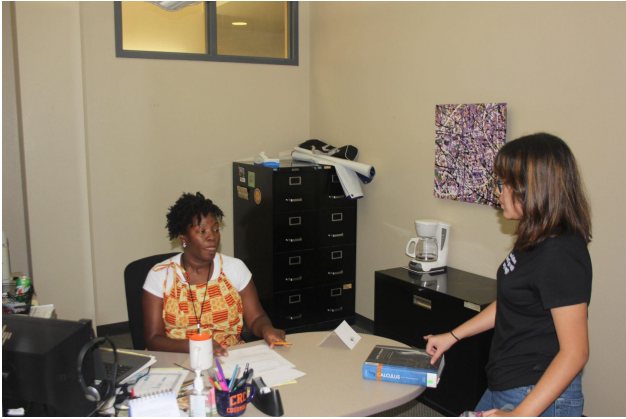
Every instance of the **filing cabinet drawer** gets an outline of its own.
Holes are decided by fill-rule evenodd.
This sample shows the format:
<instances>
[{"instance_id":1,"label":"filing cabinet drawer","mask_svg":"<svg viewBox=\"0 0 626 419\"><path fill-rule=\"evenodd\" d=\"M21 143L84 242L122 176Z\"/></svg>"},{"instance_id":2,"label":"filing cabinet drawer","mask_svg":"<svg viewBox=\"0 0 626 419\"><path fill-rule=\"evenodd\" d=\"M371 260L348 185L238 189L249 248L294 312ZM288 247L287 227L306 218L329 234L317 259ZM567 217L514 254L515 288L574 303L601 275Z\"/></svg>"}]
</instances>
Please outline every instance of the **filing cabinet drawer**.
<instances>
[{"instance_id":1,"label":"filing cabinet drawer","mask_svg":"<svg viewBox=\"0 0 626 419\"><path fill-rule=\"evenodd\" d=\"M323 247L337 246L356 243L356 208L337 208L318 211L318 246Z\"/></svg>"},{"instance_id":2,"label":"filing cabinet drawer","mask_svg":"<svg viewBox=\"0 0 626 419\"><path fill-rule=\"evenodd\" d=\"M272 320L273 325L278 328L291 328L298 327L315 322L313 310L314 302L314 288L309 288L296 291L279 293L274 294L274 317Z\"/></svg>"},{"instance_id":3,"label":"filing cabinet drawer","mask_svg":"<svg viewBox=\"0 0 626 419\"><path fill-rule=\"evenodd\" d=\"M318 274L317 273L318 284L322 284L352 281L355 279L356 245L348 245L346 246L340 246L318 249L318 256L317 260Z\"/></svg>"},{"instance_id":4,"label":"filing cabinet drawer","mask_svg":"<svg viewBox=\"0 0 626 419\"><path fill-rule=\"evenodd\" d=\"M318 205L320 209L328 208L347 207L356 207L356 200L347 199L335 169L332 169L328 169L320 170L318 174Z\"/></svg>"},{"instance_id":5,"label":"filing cabinet drawer","mask_svg":"<svg viewBox=\"0 0 626 419\"><path fill-rule=\"evenodd\" d=\"M313 287L315 279L315 273L316 259L314 250L309 250L305 251L274 254L274 290L278 292Z\"/></svg>"},{"instance_id":6,"label":"filing cabinet drawer","mask_svg":"<svg viewBox=\"0 0 626 419\"><path fill-rule=\"evenodd\" d=\"M326 285L316 287L316 305L319 317L319 321L328 321L339 318L353 316L355 311L355 292L354 281L349 283Z\"/></svg>"},{"instance_id":7,"label":"filing cabinet drawer","mask_svg":"<svg viewBox=\"0 0 626 419\"><path fill-rule=\"evenodd\" d=\"M296 251L306 249L311 249L315 247L315 211L302 211L300 212L295 212L274 214L274 250L277 252L285 252Z\"/></svg>"},{"instance_id":8,"label":"filing cabinet drawer","mask_svg":"<svg viewBox=\"0 0 626 419\"><path fill-rule=\"evenodd\" d=\"M316 206L316 195L315 172L295 172L276 173L274 177L274 204L275 212L279 212L309 210L314 210Z\"/></svg>"}]
</instances>

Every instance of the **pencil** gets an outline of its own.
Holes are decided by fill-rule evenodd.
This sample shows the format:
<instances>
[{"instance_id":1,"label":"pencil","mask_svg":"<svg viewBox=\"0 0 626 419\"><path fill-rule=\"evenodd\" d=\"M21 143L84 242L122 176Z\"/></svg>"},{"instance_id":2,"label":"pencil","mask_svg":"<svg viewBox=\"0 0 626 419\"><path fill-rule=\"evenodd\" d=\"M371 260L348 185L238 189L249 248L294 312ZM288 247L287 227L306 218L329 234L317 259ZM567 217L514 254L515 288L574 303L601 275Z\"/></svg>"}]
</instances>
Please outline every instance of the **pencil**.
<instances>
[{"instance_id":1,"label":"pencil","mask_svg":"<svg viewBox=\"0 0 626 419\"><path fill-rule=\"evenodd\" d=\"M290 342L274 342L273 344L276 346L288 345L292 345L292 343Z\"/></svg>"}]
</instances>

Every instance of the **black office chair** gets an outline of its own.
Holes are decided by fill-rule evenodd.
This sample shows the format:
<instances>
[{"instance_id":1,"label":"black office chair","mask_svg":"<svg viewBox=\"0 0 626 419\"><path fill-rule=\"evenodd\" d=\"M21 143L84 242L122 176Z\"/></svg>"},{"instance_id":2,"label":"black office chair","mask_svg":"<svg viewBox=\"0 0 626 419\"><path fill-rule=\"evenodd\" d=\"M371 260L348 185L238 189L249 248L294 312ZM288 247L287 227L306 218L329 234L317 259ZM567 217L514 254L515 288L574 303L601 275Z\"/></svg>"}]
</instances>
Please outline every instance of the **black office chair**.
<instances>
[{"instance_id":1,"label":"black office chair","mask_svg":"<svg viewBox=\"0 0 626 419\"><path fill-rule=\"evenodd\" d=\"M179 253L168 253L148 257L131 262L125 269L124 274L127 307L131 336L134 349L145 350L146 346L144 335L144 328L142 303L143 285L150 270L153 266L170 258ZM260 339L252 334L245 325L241 334L241 339L247 342L255 341Z\"/></svg>"},{"instance_id":2,"label":"black office chair","mask_svg":"<svg viewBox=\"0 0 626 419\"><path fill-rule=\"evenodd\" d=\"M141 350L146 349L146 345L144 335L144 329L142 303L143 286L147 275L152 267L159 263L168 259L178 253L168 253L148 257L131 262L125 269L124 274L127 308L130 328L133 345L133 348Z\"/></svg>"}]
</instances>

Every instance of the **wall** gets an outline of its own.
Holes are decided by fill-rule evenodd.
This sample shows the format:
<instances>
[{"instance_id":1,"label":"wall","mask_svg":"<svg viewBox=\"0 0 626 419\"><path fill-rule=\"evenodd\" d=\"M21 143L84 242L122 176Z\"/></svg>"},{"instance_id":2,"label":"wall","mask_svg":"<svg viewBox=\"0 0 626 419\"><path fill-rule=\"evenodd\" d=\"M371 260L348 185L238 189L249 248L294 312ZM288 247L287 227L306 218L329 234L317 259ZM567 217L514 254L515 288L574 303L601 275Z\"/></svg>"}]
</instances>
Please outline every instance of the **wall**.
<instances>
[{"instance_id":1,"label":"wall","mask_svg":"<svg viewBox=\"0 0 626 419\"><path fill-rule=\"evenodd\" d=\"M27 241L27 234L21 164L22 154L20 150L16 80L16 75L13 42L13 34L14 26L12 20L11 2L2 2L2 60L3 66L2 77L2 228L9 240L10 262L12 272L21 272L29 276L31 272Z\"/></svg>"},{"instance_id":2,"label":"wall","mask_svg":"<svg viewBox=\"0 0 626 419\"><path fill-rule=\"evenodd\" d=\"M493 278L497 268L511 247L513 224L503 219L499 211L488 207L433 198L434 144L434 113L436 104L496 102L508 102L508 138L512 139L531 132L548 131L564 138L577 156L593 207L594 242L589 246L594 265L594 286L589 315L591 358L585 370L586 415L621 415L626 409L621 389L626 383L626 361L621 355L626 339L614 326L624 319L625 310L620 300L626 291L626 283L620 264L624 225L623 209L626 204L624 190L623 159L626 149L620 124L624 110L626 62L626 31L623 22L626 12L625 3L510 3L316 2L311 4L311 136L337 146L352 144L360 148L360 160L376 166L376 180L364 187L365 197L358 205L357 313L373 319L374 271L408 263L404 250L407 241L415 235L413 220L420 218L440 218L452 223L449 265Z\"/></svg>"},{"instance_id":3,"label":"wall","mask_svg":"<svg viewBox=\"0 0 626 419\"><path fill-rule=\"evenodd\" d=\"M178 243L170 243L165 226L167 210L183 192L202 192L217 203L225 213L221 250L226 254L233 254L232 197L231 161L253 156L262 151L275 155L308 138L309 124L308 6L300 6L300 66L115 58L113 4L109 2L81 2L81 17L84 53L86 119L94 256L94 273L99 323L105 324L127 321L122 279L125 266L138 258L182 249Z\"/></svg>"}]
</instances>

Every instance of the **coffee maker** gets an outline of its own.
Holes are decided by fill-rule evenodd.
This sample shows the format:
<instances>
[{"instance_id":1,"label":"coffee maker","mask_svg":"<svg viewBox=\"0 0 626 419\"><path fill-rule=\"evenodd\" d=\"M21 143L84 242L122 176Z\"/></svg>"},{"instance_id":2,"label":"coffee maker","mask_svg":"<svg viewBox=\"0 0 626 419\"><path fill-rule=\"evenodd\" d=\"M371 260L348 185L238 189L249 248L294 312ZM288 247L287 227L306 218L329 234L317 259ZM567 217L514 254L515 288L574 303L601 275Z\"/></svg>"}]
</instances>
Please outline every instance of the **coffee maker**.
<instances>
[{"instance_id":1,"label":"coffee maker","mask_svg":"<svg viewBox=\"0 0 626 419\"><path fill-rule=\"evenodd\" d=\"M410 239L406 247L406 254L413 258L409 263L409 269L419 272L426 272L433 273L439 271L443 271L447 265L447 261L449 242L449 232L451 225L443 221L431 219L415 220L415 226L418 237ZM412 243L416 243L411 253L410 248Z\"/></svg>"}]
</instances>

